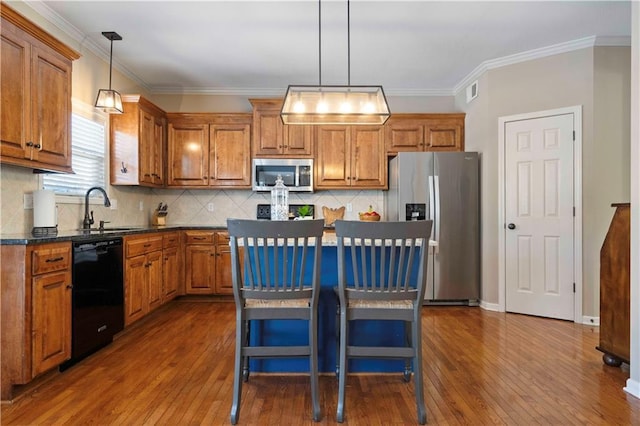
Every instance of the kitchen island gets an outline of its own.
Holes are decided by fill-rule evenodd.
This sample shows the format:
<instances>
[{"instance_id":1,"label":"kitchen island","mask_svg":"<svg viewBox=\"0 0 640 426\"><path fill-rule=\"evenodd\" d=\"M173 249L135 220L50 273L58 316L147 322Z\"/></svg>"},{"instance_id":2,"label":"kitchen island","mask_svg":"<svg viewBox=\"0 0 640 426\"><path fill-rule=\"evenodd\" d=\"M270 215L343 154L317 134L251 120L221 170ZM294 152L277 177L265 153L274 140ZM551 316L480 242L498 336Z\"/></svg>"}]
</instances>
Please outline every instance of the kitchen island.
<instances>
[{"instance_id":1,"label":"kitchen island","mask_svg":"<svg viewBox=\"0 0 640 426\"><path fill-rule=\"evenodd\" d=\"M338 286L337 240L334 233L326 231L323 240L320 277L320 293L318 307L318 359L319 371L324 373L336 371L337 316L338 298L333 289ZM307 321L287 320L262 320L251 322L251 344L272 345L305 345L307 340ZM349 336L351 344L367 346L404 346L404 324L399 321L381 321L358 321L355 325L357 332L350 332ZM274 359L251 359L250 368L252 372L309 372L308 360L292 358ZM350 359L349 364L349 372L404 372L404 360ZM430 246L436 244L430 241Z\"/></svg>"}]
</instances>

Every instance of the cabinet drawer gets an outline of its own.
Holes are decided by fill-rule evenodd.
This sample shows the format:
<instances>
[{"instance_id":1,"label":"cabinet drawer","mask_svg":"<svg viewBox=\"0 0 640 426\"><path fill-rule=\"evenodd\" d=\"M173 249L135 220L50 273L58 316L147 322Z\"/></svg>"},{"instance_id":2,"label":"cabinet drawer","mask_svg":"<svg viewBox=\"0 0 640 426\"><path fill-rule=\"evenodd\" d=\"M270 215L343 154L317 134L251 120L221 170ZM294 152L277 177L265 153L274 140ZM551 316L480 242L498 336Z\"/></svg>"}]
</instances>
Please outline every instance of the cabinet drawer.
<instances>
[{"instance_id":1,"label":"cabinet drawer","mask_svg":"<svg viewBox=\"0 0 640 426\"><path fill-rule=\"evenodd\" d=\"M186 240L186 244L214 244L214 240L215 232L213 231L185 231Z\"/></svg>"},{"instance_id":2,"label":"cabinet drawer","mask_svg":"<svg viewBox=\"0 0 640 426\"><path fill-rule=\"evenodd\" d=\"M32 253L32 274L36 275L45 273L70 269L71 265L71 249L70 244L65 244L59 245L43 246L34 249Z\"/></svg>"},{"instance_id":3,"label":"cabinet drawer","mask_svg":"<svg viewBox=\"0 0 640 426\"><path fill-rule=\"evenodd\" d=\"M162 250L163 244L163 238L161 235L136 239L127 239L125 242L125 252L127 258L132 257L151 252L159 250Z\"/></svg>"},{"instance_id":4,"label":"cabinet drawer","mask_svg":"<svg viewBox=\"0 0 640 426\"><path fill-rule=\"evenodd\" d=\"M216 235L216 245L229 245L230 238L228 232L217 232Z\"/></svg>"},{"instance_id":5,"label":"cabinet drawer","mask_svg":"<svg viewBox=\"0 0 640 426\"><path fill-rule=\"evenodd\" d=\"M163 237L163 245L162 243L163 248L179 247L180 239L179 233L175 232L171 233L163 234L162 239Z\"/></svg>"}]
</instances>

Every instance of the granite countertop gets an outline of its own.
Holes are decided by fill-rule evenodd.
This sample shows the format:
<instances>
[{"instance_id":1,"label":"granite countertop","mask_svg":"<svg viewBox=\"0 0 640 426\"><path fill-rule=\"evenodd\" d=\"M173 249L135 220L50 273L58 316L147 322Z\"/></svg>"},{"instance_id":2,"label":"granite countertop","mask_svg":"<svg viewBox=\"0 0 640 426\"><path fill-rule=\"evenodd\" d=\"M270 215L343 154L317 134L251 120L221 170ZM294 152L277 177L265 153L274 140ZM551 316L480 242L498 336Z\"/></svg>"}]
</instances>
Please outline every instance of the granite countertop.
<instances>
[{"instance_id":1,"label":"granite countertop","mask_svg":"<svg viewBox=\"0 0 640 426\"><path fill-rule=\"evenodd\" d=\"M4 234L0 235L0 245L23 245L71 241L86 241L104 237L119 237L147 233L186 230L226 230L225 226L185 225L169 225L165 226L147 226L124 228L126 227L107 229L103 232L95 231L72 230L60 231L54 236L34 236L30 233L16 234ZM337 240L334 228L330 228L325 230L322 241L323 246L329 247L333 247L337 246ZM430 247L437 247L438 243L430 239L429 244Z\"/></svg>"},{"instance_id":2,"label":"granite countertop","mask_svg":"<svg viewBox=\"0 0 640 426\"><path fill-rule=\"evenodd\" d=\"M183 225L169 225L165 226L148 226L111 228L114 230L107 229L103 232L96 231L72 230L59 231L56 236L35 236L30 233L14 234L0 234L0 245L22 245L46 243L57 242L90 240L99 237L107 237L126 236L145 233L171 231L188 230L226 230L225 226Z\"/></svg>"}]
</instances>

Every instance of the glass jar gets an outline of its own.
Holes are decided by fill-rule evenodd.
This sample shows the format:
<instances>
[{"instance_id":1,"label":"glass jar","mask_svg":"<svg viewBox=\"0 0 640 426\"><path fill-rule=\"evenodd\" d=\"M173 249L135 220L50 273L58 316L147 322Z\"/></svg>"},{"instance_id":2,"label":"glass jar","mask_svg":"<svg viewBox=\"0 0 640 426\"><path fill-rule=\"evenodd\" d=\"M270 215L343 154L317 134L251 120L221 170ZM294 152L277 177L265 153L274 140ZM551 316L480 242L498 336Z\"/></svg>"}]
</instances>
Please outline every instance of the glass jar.
<instances>
[{"instance_id":1,"label":"glass jar","mask_svg":"<svg viewBox=\"0 0 640 426\"><path fill-rule=\"evenodd\" d=\"M278 175L274 186L271 190L271 220L288 220L289 215L288 198L289 189L284 184L281 175Z\"/></svg>"}]
</instances>

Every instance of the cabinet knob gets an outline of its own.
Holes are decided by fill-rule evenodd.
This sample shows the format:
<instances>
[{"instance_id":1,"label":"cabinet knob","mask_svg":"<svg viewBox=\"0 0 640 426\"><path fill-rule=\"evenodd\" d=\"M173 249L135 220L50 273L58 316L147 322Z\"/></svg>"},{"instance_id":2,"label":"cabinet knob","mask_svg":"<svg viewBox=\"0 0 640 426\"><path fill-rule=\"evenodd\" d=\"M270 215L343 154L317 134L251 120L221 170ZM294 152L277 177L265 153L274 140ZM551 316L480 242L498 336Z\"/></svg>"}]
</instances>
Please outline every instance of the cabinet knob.
<instances>
[{"instance_id":1,"label":"cabinet knob","mask_svg":"<svg viewBox=\"0 0 640 426\"><path fill-rule=\"evenodd\" d=\"M68 289L73 289L73 285L70 284L65 287Z\"/></svg>"},{"instance_id":2,"label":"cabinet knob","mask_svg":"<svg viewBox=\"0 0 640 426\"><path fill-rule=\"evenodd\" d=\"M29 147L33 147L34 145L34 143L30 141L28 141L27 143L26 141L26 146Z\"/></svg>"},{"instance_id":3,"label":"cabinet knob","mask_svg":"<svg viewBox=\"0 0 640 426\"><path fill-rule=\"evenodd\" d=\"M507 225L508 229L512 230L516 228L516 225L512 223L510 223Z\"/></svg>"}]
</instances>

